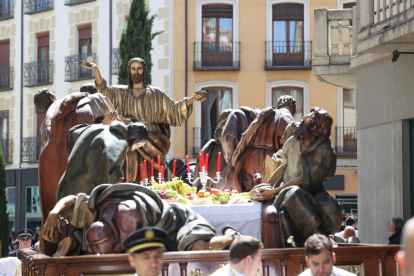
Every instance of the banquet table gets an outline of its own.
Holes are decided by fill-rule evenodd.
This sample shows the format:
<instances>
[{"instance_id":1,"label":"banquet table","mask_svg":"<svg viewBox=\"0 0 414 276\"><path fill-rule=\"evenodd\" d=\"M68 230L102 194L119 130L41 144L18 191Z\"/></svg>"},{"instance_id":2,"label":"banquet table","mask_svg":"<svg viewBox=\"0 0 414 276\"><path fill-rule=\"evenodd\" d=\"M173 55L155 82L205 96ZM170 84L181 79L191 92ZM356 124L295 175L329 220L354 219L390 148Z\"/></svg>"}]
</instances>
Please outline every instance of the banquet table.
<instances>
[{"instance_id":1,"label":"banquet table","mask_svg":"<svg viewBox=\"0 0 414 276\"><path fill-rule=\"evenodd\" d=\"M260 240L261 240L261 228L262 222L261 220L262 204L257 202L252 202L247 204L233 204L211 205L188 205L195 211L201 215L216 229L218 234L222 236L222 229L229 224L243 234L252 236Z\"/></svg>"}]
</instances>

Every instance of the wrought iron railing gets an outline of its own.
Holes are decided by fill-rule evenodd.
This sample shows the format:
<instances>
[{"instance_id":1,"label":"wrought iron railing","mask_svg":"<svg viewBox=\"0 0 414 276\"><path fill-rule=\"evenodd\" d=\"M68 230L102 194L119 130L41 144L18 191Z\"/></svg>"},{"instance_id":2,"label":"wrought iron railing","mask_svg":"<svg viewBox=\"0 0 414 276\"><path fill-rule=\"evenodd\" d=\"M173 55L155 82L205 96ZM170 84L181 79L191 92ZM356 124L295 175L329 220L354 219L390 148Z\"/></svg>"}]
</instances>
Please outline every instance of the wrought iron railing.
<instances>
[{"instance_id":1,"label":"wrought iron railing","mask_svg":"<svg viewBox=\"0 0 414 276\"><path fill-rule=\"evenodd\" d=\"M13 1L11 0L0 0L0 21L3 20L9 19L14 17L14 10Z\"/></svg>"},{"instance_id":2,"label":"wrought iron railing","mask_svg":"<svg viewBox=\"0 0 414 276\"><path fill-rule=\"evenodd\" d=\"M22 162L29 163L33 163L38 162L41 150L42 142L42 141L41 137L24 137L26 138L22 138L22 152L21 150L22 158Z\"/></svg>"},{"instance_id":3,"label":"wrought iron railing","mask_svg":"<svg viewBox=\"0 0 414 276\"><path fill-rule=\"evenodd\" d=\"M8 164L12 164L13 162L13 140L9 139L4 139L6 140L0 139L0 141L3 153L4 161L4 162Z\"/></svg>"},{"instance_id":4,"label":"wrought iron railing","mask_svg":"<svg viewBox=\"0 0 414 276\"><path fill-rule=\"evenodd\" d=\"M194 42L194 65L193 70L240 70L240 42Z\"/></svg>"},{"instance_id":5,"label":"wrought iron railing","mask_svg":"<svg viewBox=\"0 0 414 276\"><path fill-rule=\"evenodd\" d=\"M214 137L214 133L216 128L208 128L194 127L193 130L193 157L196 157L199 153L202 148L208 141Z\"/></svg>"},{"instance_id":6,"label":"wrought iron railing","mask_svg":"<svg viewBox=\"0 0 414 276\"><path fill-rule=\"evenodd\" d=\"M96 1L97 0L65 0L65 5L69 6L76 5L84 3Z\"/></svg>"},{"instance_id":7,"label":"wrought iron railing","mask_svg":"<svg viewBox=\"0 0 414 276\"><path fill-rule=\"evenodd\" d=\"M336 127L335 130L335 136L336 144L335 149L338 155L352 156L356 156L357 154L357 131L356 127Z\"/></svg>"},{"instance_id":8,"label":"wrought iron railing","mask_svg":"<svg viewBox=\"0 0 414 276\"><path fill-rule=\"evenodd\" d=\"M118 73L120 62L119 48L113 48L112 51L112 75L118 75Z\"/></svg>"},{"instance_id":9,"label":"wrought iron railing","mask_svg":"<svg viewBox=\"0 0 414 276\"><path fill-rule=\"evenodd\" d=\"M37 61L24 64L24 87L30 87L44 85L53 83L53 60L43 60L41 61Z\"/></svg>"},{"instance_id":10,"label":"wrought iron railing","mask_svg":"<svg viewBox=\"0 0 414 276\"><path fill-rule=\"evenodd\" d=\"M13 89L13 67L0 67L0 91L11 90Z\"/></svg>"},{"instance_id":11,"label":"wrought iron railing","mask_svg":"<svg viewBox=\"0 0 414 276\"><path fill-rule=\"evenodd\" d=\"M77 81L87 79L91 79L95 78L94 71L95 70L91 70L80 67L77 63L80 60L86 60L90 55L95 61L96 55L96 54L91 53L89 54L80 54L76 55L68 56L65 57L65 81L68 82Z\"/></svg>"},{"instance_id":12,"label":"wrought iron railing","mask_svg":"<svg viewBox=\"0 0 414 276\"><path fill-rule=\"evenodd\" d=\"M265 58L266 56L265 65L265 69L285 69L279 67L292 67L287 69L311 69L312 47L312 41L266 41L265 50L266 48Z\"/></svg>"},{"instance_id":13,"label":"wrought iron railing","mask_svg":"<svg viewBox=\"0 0 414 276\"><path fill-rule=\"evenodd\" d=\"M51 10L53 10L53 0L25 0L25 8L24 13L27 14L32 14L46 11Z\"/></svg>"}]
</instances>

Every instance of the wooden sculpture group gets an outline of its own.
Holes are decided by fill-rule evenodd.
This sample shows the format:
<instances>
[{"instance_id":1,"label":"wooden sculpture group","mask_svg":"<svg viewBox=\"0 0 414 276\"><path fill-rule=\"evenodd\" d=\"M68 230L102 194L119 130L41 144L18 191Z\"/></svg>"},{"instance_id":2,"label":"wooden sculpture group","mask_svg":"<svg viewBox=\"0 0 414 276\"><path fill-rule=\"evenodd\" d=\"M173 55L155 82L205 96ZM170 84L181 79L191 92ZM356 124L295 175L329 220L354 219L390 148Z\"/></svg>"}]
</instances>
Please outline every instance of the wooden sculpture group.
<instances>
[{"instance_id":1,"label":"wooden sculpture group","mask_svg":"<svg viewBox=\"0 0 414 276\"><path fill-rule=\"evenodd\" d=\"M122 241L130 233L141 227L152 225L166 229L170 236L169 251L223 249L229 246L237 233L235 229L228 228L224 236L218 236L216 230L202 217L185 205L165 202L149 188L136 184L142 169L139 164L149 164L159 156L163 165L170 146L170 126L180 126L192 113L194 101L205 101L207 91L197 90L193 96L175 102L160 89L147 84L145 60L134 58L128 63L128 85L108 86L95 64L79 61L81 67L95 71L95 84L87 86L86 92L78 92L59 99L47 89L40 90L34 97L35 106L47 112L41 127L42 139L42 150L39 160L39 185L43 218L41 251L49 255L59 256L95 253L123 253ZM244 107L225 111L220 115L214 138L202 148L210 157L207 162L207 175L215 176L216 171L222 171L222 178L215 184L206 188L226 189L249 192L253 200L263 201L263 239L267 247L290 247L292 239L300 247L311 233L333 234L339 229L342 219L338 202L327 193L324 187L324 182L335 174L336 164L336 155L330 141L332 118L325 110L315 107L299 123L293 119L296 109L296 102L291 96L281 96L275 108L271 107L261 110ZM198 164L193 177L197 179L200 164ZM160 168L156 162L154 168L157 174ZM194 184L201 190L199 182Z\"/></svg>"}]
</instances>

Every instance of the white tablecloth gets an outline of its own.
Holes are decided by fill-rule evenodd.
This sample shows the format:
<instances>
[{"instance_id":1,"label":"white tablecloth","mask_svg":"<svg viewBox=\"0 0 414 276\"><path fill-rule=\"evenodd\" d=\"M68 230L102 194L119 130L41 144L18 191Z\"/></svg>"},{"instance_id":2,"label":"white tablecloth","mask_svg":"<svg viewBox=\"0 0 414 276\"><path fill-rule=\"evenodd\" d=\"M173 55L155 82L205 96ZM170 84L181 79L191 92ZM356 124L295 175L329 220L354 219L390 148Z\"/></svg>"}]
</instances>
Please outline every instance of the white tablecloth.
<instances>
[{"instance_id":1,"label":"white tablecloth","mask_svg":"<svg viewBox=\"0 0 414 276\"><path fill-rule=\"evenodd\" d=\"M222 230L225 226L230 225L245 235L249 235L261 240L261 228L262 222L261 220L262 204L257 202L254 202L246 204L240 204L230 205L226 204L218 205L188 205L195 211L204 217L217 231L219 235L222 235Z\"/></svg>"}]
</instances>

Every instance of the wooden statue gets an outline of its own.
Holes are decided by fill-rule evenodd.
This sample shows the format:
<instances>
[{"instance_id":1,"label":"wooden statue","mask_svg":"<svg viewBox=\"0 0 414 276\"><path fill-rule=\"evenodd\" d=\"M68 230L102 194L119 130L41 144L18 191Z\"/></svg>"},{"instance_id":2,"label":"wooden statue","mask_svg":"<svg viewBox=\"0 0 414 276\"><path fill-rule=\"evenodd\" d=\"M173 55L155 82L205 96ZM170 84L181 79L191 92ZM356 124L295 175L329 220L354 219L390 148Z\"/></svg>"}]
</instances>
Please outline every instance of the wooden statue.
<instances>
[{"instance_id":1,"label":"wooden statue","mask_svg":"<svg viewBox=\"0 0 414 276\"><path fill-rule=\"evenodd\" d=\"M168 152L170 147L170 126L181 126L184 121L188 119L192 112L194 100L203 102L206 98L207 92L203 90L197 90L194 95L176 102L160 89L150 85L147 82L146 64L144 60L140 58L134 58L129 61L128 68L128 85L109 86L106 81L101 75L99 70L96 64L80 61L77 63L84 68L94 70L95 74L95 83L98 91L110 99L117 111L124 117L128 118L133 122L140 122L146 125L149 131L149 138L147 143L142 147L136 151L132 151L128 152L129 171L130 175L129 182L137 182L139 174L139 164L143 164L145 160L150 161L151 159L156 160L159 155L161 158L161 164L165 164L165 156ZM154 161L155 174L158 170L158 164Z\"/></svg>"},{"instance_id":2,"label":"wooden statue","mask_svg":"<svg viewBox=\"0 0 414 276\"><path fill-rule=\"evenodd\" d=\"M289 247L288 238L290 242L294 241L297 246L302 246L308 237L313 233L332 234L338 231L342 221L342 217L339 204L325 190L324 183L335 174L336 166L336 155L329 138L331 133L332 119L328 112L315 106L310 113L304 116L300 124L293 132L293 136L288 139L283 147L282 164L274 173L267 183L263 183L255 186L250 193L253 200L272 202L264 213L264 222L274 221L279 223L274 225L276 237L264 236L265 240L276 240L279 247Z\"/></svg>"},{"instance_id":3,"label":"wooden statue","mask_svg":"<svg viewBox=\"0 0 414 276\"><path fill-rule=\"evenodd\" d=\"M241 192L248 192L254 187L254 175L257 173L263 174L264 163L267 155L271 157L282 148L281 138L287 125L295 120L291 117L296 113L296 101L290 96L283 96L278 99L278 105L277 109L270 107L262 110L258 116L251 123L243 134L238 144L228 140L227 137L222 137L223 148L227 149L225 153L226 160L229 164L223 173L223 179L220 183L221 187L230 187ZM230 116L225 126L231 123Z\"/></svg>"}]
</instances>

